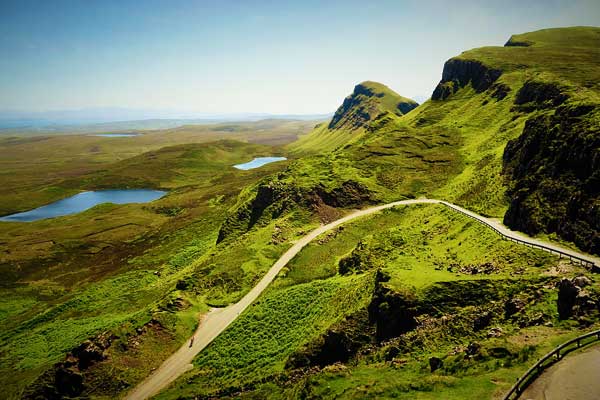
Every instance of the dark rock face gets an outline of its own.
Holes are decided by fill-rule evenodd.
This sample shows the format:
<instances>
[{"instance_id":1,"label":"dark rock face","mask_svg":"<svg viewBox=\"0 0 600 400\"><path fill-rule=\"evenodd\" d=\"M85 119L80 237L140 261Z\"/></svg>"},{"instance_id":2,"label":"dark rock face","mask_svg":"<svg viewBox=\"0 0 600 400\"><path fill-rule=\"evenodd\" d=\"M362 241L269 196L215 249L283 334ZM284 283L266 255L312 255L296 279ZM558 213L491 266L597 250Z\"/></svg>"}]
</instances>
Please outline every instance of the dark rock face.
<instances>
[{"instance_id":1,"label":"dark rock face","mask_svg":"<svg viewBox=\"0 0 600 400\"><path fill-rule=\"evenodd\" d=\"M443 362L440 358L436 357L432 357L430 358L429 359L430 371L433 372L437 370L443 366Z\"/></svg>"},{"instance_id":2,"label":"dark rock face","mask_svg":"<svg viewBox=\"0 0 600 400\"><path fill-rule=\"evenodd\" d=\"M104 360L106 358L104 352L106 348L110 345L109 341L108 346L104 347L102 343L95 343L89 340L87 340L72 351L73 356L78 360L78 369L86 369L92 364L96 362Z\"/></svg>"},{"instance_id":3,"label":"dark rock face","mask_svg":"<svg viewBox=\"0 0 600 400\"><path fill-rule=\"evenodd\" d=\"M557 283L558 292L557 307L560 319L567 319L576 315L584 315L593 311L600 311L600 294L589 291L583 288L591 283L590 279L584 276L579 276L570 280L566 278Z\"/></svg>"},{"instance_id":4,"label":"dark rock face","mask_svg":"<svg viewBox=\"0 0 600 400\"><path fill-rule=\"evenodd\" d=\"M508 94L510 91L510 87L504 84L498 83L493 84L490 89L491 93L491 97L496 99L496 101L500 101L504 99Z\"/></svg>"},{"instance_id":5,"label":"dark rock face","mask_svg":"<svg viewBox=\"0 0 600 400\"><path fill-rule=\"evenodd\" d=\"M314 194L318 195L323 201L326 204L333 207L347 207L366 203L370 203L374 201L373 196L369 189L364 185L355 181L345 181L341 186L328 191L323 186L319 186L314 189Z\"/></svg>"},{"instance_id":6,"label":"dark rock face","mask_svg":"<svg viewBox=\"0 0 600 400\"><path fill-rule=\"evenodd\" d=\"M399 104L398 102L397 108L400 112L402 114L406 114L414 109L419 105L415 103L400 102Z\"/></svg>"},{"instance_id":7,"label":"dark rock face","mask_svg":"<svg viewBox=\"0 0 600 400\"><path fill-rule=\"evenodd\" d=\"M365 310L364 310L348 317L343 321L330 328L327 332L314 342L311 343L301 350L291 355L286 364L286 368L302 368L314 366L322 367L333 364L337 362L347 362L363 346L372 342L372 338L374 333Z\"/></svg>"},{"instance_id":8,"label":"dark rock face","mask_svg":"<svg viewBox=\"0 0 600 400\"><path fill-rule=\"evenodd\" d=\"M338 271L342 275L359 272L363 272L372 268L373 266L370 259L370 254L365 243L361 241L348 257L342 258L339 262Z\"/></svg>"},{"instance_id":9,"label":"dark rock face","mask_svg":"<svg viewBox=\"0 0 600 400\"><path fill-rule=\"evenodd\" d=\"M369 98L377 95L367 86L360 84L355 86L353 93L344 99L343 103L336 111L328 126L329 129L335 129L343 126L348 118L350 112L353 111L352 117L350 120L349 128L357 128L367 123L370 119L370 114L364 103L365 98Z\"/></svg>"},{"instance_id":10,"label":"dark rock face","mask_svg":"<svg viewBox=\"0 0 600 400\"><path fill-rule=\"evenodd\" d=\"M596 123L600 117L600 107L593 105L560 106L553 115L542 115L528 120L520 137L507 143L503 157L503 172L510 180L508 194L510 201L509 207L504 217L504 223L511 228L534 234L541 232L556 233L563 239L574 242L585 251L600 254L600 125Z\"/></svg>"},{"instance_id":11,"label":"dark rock face","mask_svg":"<svg viewBox=\"0 0 600 400\"><path fill-rule=\"evenodd\" d=\"M447 61L444 65L442 79L435 89L432 95L432 100L444 100L456 92L470 83L476 92L480 93L490 88L495 81L501 76L502 72L497 69L490 68L479 61L475 60L466 60L454 58Z\"/></svg>"},{"instance_id":12,"label":"dark rock face","mask_svg":"<svg viewBox=\"0 0 600 400\"><path fill-rule=\"evenodd\" d=\"M375 119L379 115L381 110L375 105L380 101L376 98L382 98L386 94L376 92L369 87L362 84L356 85L352 94L344 99L343 103L336 111L328 126L329 129L348 128L346 129L368 128L369 123ZM402 101L396 105L396 113L400 115L408 113L419 105L415 103Z\"/></svg>"},{"instance_id":13,"label":"dark rock face","mask_svg":"<svg viewBox=\"0 0 600 400\"><path fill-rule=\"evenodd\" d=\"M528 47L532 45L532 42L526 41L520 41L511 36L511 38L506 42L504 46L507 47Z\"/></svg>"},{"instance_id":14,"label":"dark rock face","mask_svg":"<svg viewBox=\"0 0 600 400\"><path fill-rule=\"evenodd\" d=\"M505 312L505 316L506 318L510 317L524 309L526 305L526 301L520 298L514 297L516 298L512 298L505 302L504 307Z\"/></svg>"},{"instance_id":15,"label":"dark rock face","mask_svg":"<svg viewBox=\"0 0 600 400\"><path fill-rule=\"evenodd\" d=\"M583 288L590 285L592 282L589 278L583 275L573 278L572 282L577 286L581 288Z\"/></svg>"},{"instance_id":16,"label":"dark rock face","mask_svg":"<svg viewBox=\"0 0 600 400\"><path fill-rule=\"evenodd\" d=\"M114 336L106 332L91 340L87 340L73 350L68 354L63 362L55 364L53 368L47 371L38 378L24 393L23 398L28 399L62 399L66 397L79 397L86 389L83 372L95 363L106 359L106 350L111 346Z\"/></svg>"},{"instance_id":17,"label":"dark rock face","mask_svg":"<svg viewBox=\"0 0 600 400\"><path fill-rule=\"evenodd\" d=\"M83 381L84 379L80 371L72 366L70 368L63 365L56 370L55 379L55 386L58 394L70 397L75 397L80 395L84 389Z\"/></svg>"},{"instance_id":18,"label":"dark rock face","mask_svg":"<svg viewBox=\"0 0 600 400\"><path fill-rule=\"evenodd\" d=\"M568 98L557 85L551 83L528 81L518 91L515 99L514 104L521 107L516 108L522 111L533 111L539 109L547 109L556 107L564 103Z\"/></svg>"},{"instance_id":19,"label":"dark rock face","mask_svg":"<svg viewBox=\"0 0 600 400\"><path fill-rule=\"evenodd\" d=\"M479 343L475 342L471 342L467 347L465 351L466 356L472 357L475 356L479 355L479 354L481 350L481 346Z\"/></svg>"},{"instance_id":20,"label":"dark rock face","mask_svg":"<svg viewBox=\"0 0 600 400\"><path fill-rule=\"evenodd\" d=\"M380 341L386 340L395 337L412 330L417 326L417 304L416 299L409 294L398 293L391 290L379 281L377 281L373 298L368 308L369 315L369 319L375 323L376 331L376 338Z\"/></svg>"},{"instance_id":21,"label":"dark rock face","mask_svg":"<svg viewBox=\"0 0 600 400\"><path fill-rule=\"evenodd\" d=\"M324 204L331 207L346 207L370 203L374 201L373 193L361 183L353 181L346 181L336 188L328 189L321 185L307 190L276 180L272 180L258 186L256 196L248 202L243 205L226 218L218 234L217 243L221 242L235 232L242 233L248 231L264 216L274 219L296 206L312 208Z\"/></svg>"},{"instance_id":22,"label":"dark rock face","mask_svg":"<svg viewBox=\"0 0 600 400\"><path fill-rule=\"evenodd\" d=\"M480 315L474 319L473 326L474 331L479 331L485 328L490 325L493 315L492 313L488 311L489 312L484 312Z\"/></svg>"},{"instance_id":23,"label":"dark rock face","mask_svg":"<svg viewBox=\"0 0 600 400\"><path fill-rule=\"evenodd\" d=\"M560 319L567 319L573 315L573 307L575 306L576 302L577 295L579 294L580 288L575 285L571 280L567 279L562 279L557 285L559 291L557 303L557 307Z\"/></svg>"}]
</instances>

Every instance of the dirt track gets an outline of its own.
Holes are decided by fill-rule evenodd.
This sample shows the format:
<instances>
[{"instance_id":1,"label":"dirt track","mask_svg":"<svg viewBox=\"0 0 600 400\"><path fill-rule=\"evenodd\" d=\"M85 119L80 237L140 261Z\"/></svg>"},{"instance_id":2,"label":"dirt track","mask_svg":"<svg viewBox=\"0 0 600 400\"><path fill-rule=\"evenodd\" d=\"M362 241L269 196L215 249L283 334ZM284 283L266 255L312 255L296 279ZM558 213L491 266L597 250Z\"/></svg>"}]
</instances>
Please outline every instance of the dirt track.
<instances>
[{"instance_id":1,"label":"dirt track","mask_svg":"<svg viewBox=\"0 0 600 400\"><path fill-rule=\"evenodd\" d=\"M222 309L212 309L204 318L195 332L193 346L190 347L188 342L172 355L156 370L125 396L126 400L142 400L151 397L167 386L185 372L193 367L191 363L194 357L231 324L250 304L254 302L273 280L284 266L306 245L318 236L342 224L351 220L397 206L416 204L443 204L450 208L467 214L478 220L491 225L507 236L534 244L543 244L551 249L559 250L588 259L600 266L600 259L561 247L553 244L530 238L522 233L512 231L505 227L497 221L491 220L452 204L443 201L432 199L416 199L399 201L356 211L340 219L315 229L301 238L278 259L256 286L249 291L239 302Z\"/></svg>"}]
</instances>

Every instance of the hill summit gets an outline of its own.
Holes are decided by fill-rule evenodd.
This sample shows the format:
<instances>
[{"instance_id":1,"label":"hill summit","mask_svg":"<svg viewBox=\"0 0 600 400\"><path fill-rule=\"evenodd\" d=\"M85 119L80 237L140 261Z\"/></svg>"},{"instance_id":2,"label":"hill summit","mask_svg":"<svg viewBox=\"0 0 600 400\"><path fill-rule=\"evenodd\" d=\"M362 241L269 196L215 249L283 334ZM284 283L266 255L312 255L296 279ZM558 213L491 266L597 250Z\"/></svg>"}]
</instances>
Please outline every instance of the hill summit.
<instances>
[{"instance_id":1,"label":"hill summit","mask_svg":"<svg viewBox=\"0 0 600 400\"><path fill-rule=\"evenodd\" d=\"M332 151L357 142L369 133L380 131L382 127L404 115L420 105L415 101L402 96L383 84L371 81L365 81L355 86L354 91L344 99L342 105L338 108L330 122L317 125L313 131L288 147L293 151L306 151L313 152Z\"/></svg>"},{"instance_id":2,"label":"hill summit","mask_svg":"<svg viewBox=\"0 0 600 400\"><path fill-rule=\"evenodd\" d=\"M369 81L365 81L355 86L353 93L345 98L342 105L338 108L328 126L329 129L350 129L350 130L367 127L369 122L386 113L390 113L400 116L405 114L418 106L418 103L411 99L401 96L386 86L380 83Z\"/></svg>"}]
</instances>

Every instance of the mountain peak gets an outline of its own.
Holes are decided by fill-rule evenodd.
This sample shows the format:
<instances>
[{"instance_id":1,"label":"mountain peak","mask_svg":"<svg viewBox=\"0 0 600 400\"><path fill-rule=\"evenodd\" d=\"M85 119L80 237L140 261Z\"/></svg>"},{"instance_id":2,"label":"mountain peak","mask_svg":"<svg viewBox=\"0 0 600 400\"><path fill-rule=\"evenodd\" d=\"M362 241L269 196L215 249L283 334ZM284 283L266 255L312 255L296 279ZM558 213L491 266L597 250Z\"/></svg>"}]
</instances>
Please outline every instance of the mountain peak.
<instances>
[{"instance_id":1,"label":"mountain peak","mask_svg":"<svg viewBox=\"0 0 600 400\"><path fill-rule=\"evenodd\" d=\"M344 102L337 110L329 124L329 129L335 129L344 128L352 130L366 127L367 124L381 114L388 112L400 116L405 114L418 106L418 103L411 99L401 96L386 86L380 83L372 81L365 81L356 85L352 94L345 98Z\"/></svg>"}]
</instances>

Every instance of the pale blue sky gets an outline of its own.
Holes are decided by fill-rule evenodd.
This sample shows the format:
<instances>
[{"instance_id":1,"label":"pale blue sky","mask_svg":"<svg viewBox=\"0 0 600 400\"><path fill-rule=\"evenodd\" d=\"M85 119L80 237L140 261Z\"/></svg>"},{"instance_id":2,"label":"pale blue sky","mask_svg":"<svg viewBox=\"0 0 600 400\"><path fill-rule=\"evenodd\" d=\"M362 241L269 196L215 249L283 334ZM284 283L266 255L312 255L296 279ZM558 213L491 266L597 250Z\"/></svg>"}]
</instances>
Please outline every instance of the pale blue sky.
<instances>
[{"instance_id":1,"label":"pale blue sky","mask_svg":"<svg viewBox=\"0 0 600 400\"><path fill-rule=\"evenodd\" d=\"M84 1L55 1L0 0L0 109L40 110L116 107L181 110L188 112L226 113L245 112L285 113L331 113L359 81L374 80L386 84L402 95L422 99L429 96L440 77L444 61L464 50L485 45L502 45L512 34L549 27L579 25L600 25L600 1L382 1L174 1Z\"/></svg>"}]
</instances>

